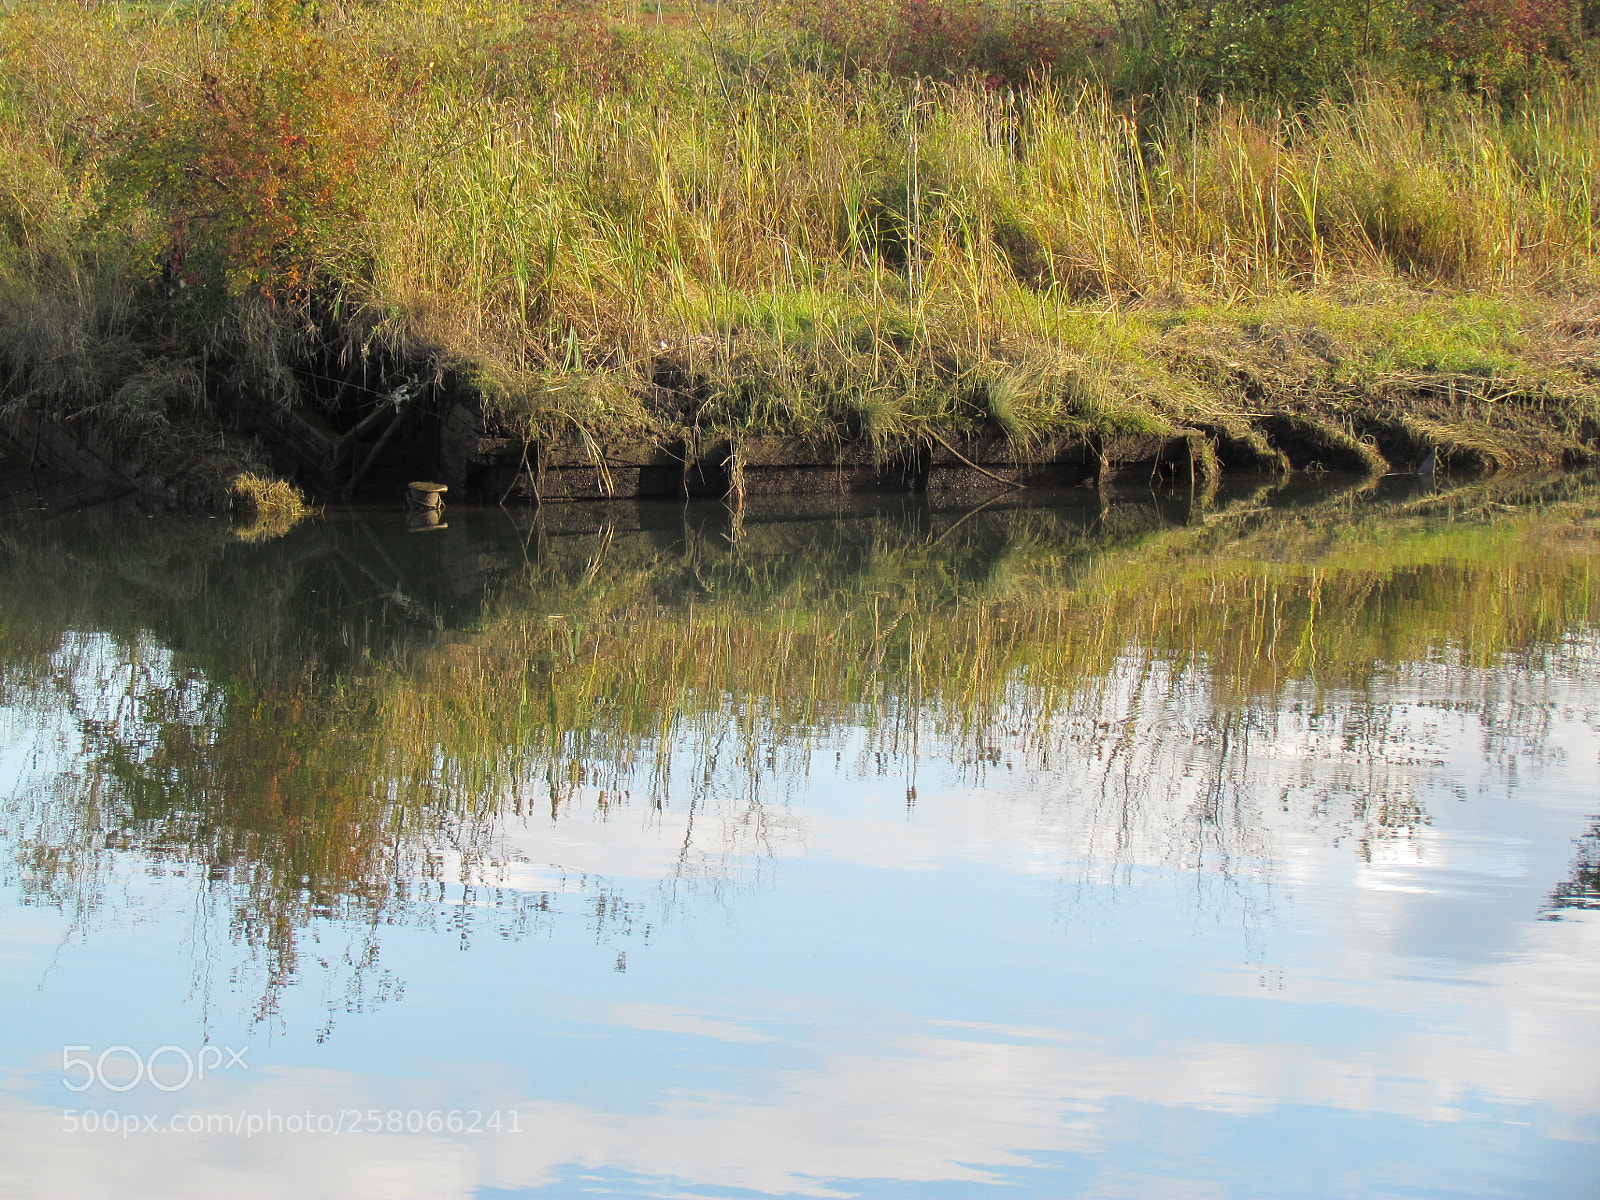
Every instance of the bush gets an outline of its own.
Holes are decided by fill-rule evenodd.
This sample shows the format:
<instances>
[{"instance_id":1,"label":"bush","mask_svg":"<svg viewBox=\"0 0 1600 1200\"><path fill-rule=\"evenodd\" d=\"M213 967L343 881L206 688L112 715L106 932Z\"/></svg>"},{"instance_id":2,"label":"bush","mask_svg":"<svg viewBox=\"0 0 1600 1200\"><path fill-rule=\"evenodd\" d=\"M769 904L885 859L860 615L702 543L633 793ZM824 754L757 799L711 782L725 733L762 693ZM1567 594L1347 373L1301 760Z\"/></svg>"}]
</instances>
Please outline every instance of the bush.
<instances>
[{"instance_id":1,"label":"bush","mask_svg":"<svg viewBox=\"0 0 1600 1200\"><path fill-rule=\"evenodd\" d=\"M531 97L569 93L632 93L669 69L646 36L616 23L601 6L589 0L557 4L510 4L477 11L472 18L456 17L445 30L423 17L412 25L389 30L379 52L397 77L427 80L440 87L500 101L519 102Z\"/></svg>"},{"instance_id":2,"label":"bush","mask_svg":"<svg viewBox=\"0 0 1600 1200\"><path fill-rule=\"evenodd\" d=\"M1564 56L1572 41L1571 7L1567 0L1412 0L1416 48L1421 58L1442 78L1484 90L1501 91L1524 91L1544 80L1558 54Z\"/></svg>"},{"instance_id":3,"label":"bush","mask_svg":"<svg viewBox=\"0 0 1600 1200\"><path fill-rule=\"evenodd\" d=\"M362 218L362 165L383 140L388 121L377 99L378 81L371 62L317 34L307 14L284 0L271 0L261 10L237 9L227 19L224 37L196 82L160 84L152 102L124 131L125 151L112 167L113 197L124 204L153 203L162 218L162 244L152 249L152 266L167 274L174 289L219 284L234 296L252 290L272 300L304 297L335 260L351 251L344 232Z\"/></svg>"},{"instance_id":4,"label":"bush","mask_svg":"<svg viewBox=\"0 0 1600 1200\"><path fill-rule=\"evenodd\" d=\"M1094 52L1106 45L1110 35L1106 26L1062 5L1022 5L982 0L894 0L854 4L849 0L804 0L794 8L797 26L817 43L824 55L850 72L867 69L898 75L950 80L978 75L992 86L1022 87L1033 77L1086 68Z\"/></svg>"},{"instance_id":5,"label":"bush","mask_svg":"<svg viewBox=\"0 0 1600 1200\"><path fill-rule=\"evenodd\" d=\"M1189 88L1209 93L1268 95L1284 99L1304 98L1345 87L1351 80L1377 72L1432 86L1514 94L1534 89L1554 74L1583 68L1588 58L1585 40L1594 38L1591 20L1600 25L1600 5L1557 0L1239 0L1152 0L1123 46L1125 89L1144 92Z\"/></svg>"}]
</instances>

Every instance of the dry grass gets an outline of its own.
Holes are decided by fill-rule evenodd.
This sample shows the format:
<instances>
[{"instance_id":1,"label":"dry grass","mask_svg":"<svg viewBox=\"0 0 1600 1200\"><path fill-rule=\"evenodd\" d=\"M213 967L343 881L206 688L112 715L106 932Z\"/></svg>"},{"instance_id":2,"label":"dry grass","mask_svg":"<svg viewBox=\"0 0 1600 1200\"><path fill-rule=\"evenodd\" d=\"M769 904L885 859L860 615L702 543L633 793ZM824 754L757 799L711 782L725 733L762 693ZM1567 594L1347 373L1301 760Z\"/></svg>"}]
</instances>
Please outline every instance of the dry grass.
<instances>
[{"instance_id":1,"label":"dry grass","mask_svg":"<svg viewBox=\"0 0 1600 1200\"><path fill-rule=\"evenodd\" d=\"M239 522L235 527L236 536L245 541L256 541L280 536L316 511L307 504L303 493L287 481L247 472L234 477L228 488L232 512Z\"/></svg>"},{"instance_id":2,"label":"dry grass","mask_svg":"<svg viewBox=\"0 0 1600 1200\"><path fill-rule=\"evenodd\" d=\"M766 430L891 440L986 424L1023 439L1055 431L1250 423L1283 407L1360 437L1348 410L1369 395L1431 394L1482 375L1489 392L1539 396L1527 421L1557 431L1513 440L1511 459L1575 451L1594 436L1595 374L1583 360L1551 350L1550 309L1596 291L1600 90L1560 83L1515 110L1376 80L1308 108L1179 98L1127 104L1092 79L991 91L979 81L928 83L786 59L778 51L800 35L773 17L760 63L729 77L733 42L687 27L623 28L600 11L448 4L331 7L305 26L285 8L161 11L40 1L1 16L0 351L10 396L159 430L264 404L349 405L329 379L454 380L534 437ZM1282 308L1339 350L1338 371L1303 371L1305 354L1269 371L1197 368L1194 330L1269 325ZM1427 411L1415 430L1461 426L1460 444L1486 433L1472 414ZM183 167L199 156L237 171L220 193ZM1510 309L1487 322L1468 300L1481 295ZM277 140L241 136L251 121L282 131ZM1493 347L1462 353L1488 326Z\"/></svg>"}]
</instances>

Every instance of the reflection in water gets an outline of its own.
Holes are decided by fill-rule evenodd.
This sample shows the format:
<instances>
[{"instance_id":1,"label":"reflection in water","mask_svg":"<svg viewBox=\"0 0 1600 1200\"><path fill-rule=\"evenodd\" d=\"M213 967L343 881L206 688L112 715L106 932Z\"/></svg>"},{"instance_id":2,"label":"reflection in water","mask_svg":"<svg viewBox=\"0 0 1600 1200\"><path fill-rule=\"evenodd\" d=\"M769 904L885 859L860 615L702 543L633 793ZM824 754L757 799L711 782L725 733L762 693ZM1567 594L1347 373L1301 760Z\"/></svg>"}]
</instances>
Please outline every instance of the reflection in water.
<instances>
[{"instance_id":1,"label":"reflection in water","mask_svg":"<svg viewBox=\"0 0 1600 1200\"><path fill-rule=\"evenodd\" d=\"M1059 923L1102 921L1094 907L1167 871L1196 920L1243 921L1252 976L1279 987L1256 931L1335 846L1357 891L1423 889L1418 863L1490 873L1500 844L1426 835L1441 811L1562 763L1571 683L1596 674L1600 503L1591 485L1565 477L1422 492L1256 490L1202 510L1157 500L1023 497L950 513L905 500L796 513L637 506L450 513L449 526L414 537L403 514L336 515L271 542L242 544L218 524L99 511L14 521L0 535L0 690L18 783L0 805L9 881L28 904L59 908L81 935L175 876L196 896L196 985L250 992L256 1018L285 1032L284 989L319 975L330 998L321 1028L402 997L411 979L383 956L385 940L446 936L465 949L583 930L634 971L661 921L761 905L783 863L813 859L919 870L961 861L1059 880ZM1108 1095L1249 1110L1249 1084L1204 1084L1204 1050L1184 1047L1156 1084L1134 1084L1110 1048L1076 1037L1053 1050L1092 1103ZM1588 830L1568 880L1545 880L1548 915L1597 906L1596 829ZM853 787L904 797L900 827L832 811L818 798ZM714 1038L731 1027L693 1011L630 1017ZM1303 1064L1319 1083L1293 1104L1338 1092L1341 1066ZM812 1174L883 1175L871 1158ZM1030 1129L1058 1118L1018 1112L998 1123ZM963 1049L926 1046L926 1070ZM777 1182L792 1189L809 1168L795 1162ZM591 1118L551 1109L553 1124Z\"/></svg>"},{"instance_id":2,"label":"reflection in water","mask_svg":"<svg viewBox=\"0 0 1600 1200\"><path fill-rule=\"evenodd\" d=\"M29 896L89 913L110 857L127 850L196 869L233 911L236 939L269 955L268 993L296 973L295 930L314 917L366 921L413 910L436 884L492 885L509 866L496 842L499 815L637 805L684 812L679 875L706 879L796 833L785 811L772 808L824 748L848 747L858 770L904 775L911 804L918 760L949 758L975 786L1018 765L1052 773L1073 855L1102 869L1157 859L1227 874L1235 862L1270 862L1274 823L1251 800L1277 791L1299 819L1371 849L1409 837L1429 818L1413 791L1415 719L1389 701L1399 677L1438 662L1529 665L1584 652L1574 637L1593 617L1594 527L1582 507L1487 520L1505 501L1478 490L1389 502L1340 496L1286 509L1257 494L1191 525L1167 526L1153 505L1020 507L944 515L909 506L761 522L720 509L543 512L518 524L498 512L456 517L457 538L411 539L399 519L355 518L304 528L284 541L253 547L183 521L90 515L9 531L7 697L66 758L68 770L35 778L5 817ZM1448 701L1478 713L1494 756L1537 753L1546 710L1502 672ZM468 914L512 936L550 910L552 894L519 892ZM1250 750L1287 739L1299 747L1297 775L1263 790ZM587 895L597 927L628 917L626 903L598 888Z\"/></svg>"},{"instance_id":3,"label":"reflection in water","mask_svg":"<svg viewBox=\"0 0 1600 1200\"><path fill-rule=\"evenodd\" d=\"M1546 915L1554 919L1562 909L1600 909L1600 818L1577 842L1578 849L1570 877L1558 883L1551 896Z\"/></svg>"}]
</instances>

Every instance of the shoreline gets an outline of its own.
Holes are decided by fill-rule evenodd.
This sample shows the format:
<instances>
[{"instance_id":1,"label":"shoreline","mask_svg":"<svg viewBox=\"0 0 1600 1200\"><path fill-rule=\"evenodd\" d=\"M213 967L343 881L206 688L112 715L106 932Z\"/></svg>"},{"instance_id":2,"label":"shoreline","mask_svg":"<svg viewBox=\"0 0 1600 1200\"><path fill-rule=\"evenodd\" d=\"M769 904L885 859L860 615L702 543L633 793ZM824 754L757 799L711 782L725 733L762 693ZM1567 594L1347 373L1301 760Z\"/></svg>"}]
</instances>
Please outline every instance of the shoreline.
<instances>
[{"instance_id":1,"label":"shoreline","mask_svg":"<svg viewBox=\"0 0 1600 1200\"><path fill-rule=\"evenodd\" d=\"M1269 311L1081 314L1088 340L1143 335L1134 347L1087 364L1081 354L1014 361L1005 370L1043 376L1066 399L1043 420L1019 421L1003 407L1004 372L967 380L950 405L917 413L917 395L879 397L907 411L882 431L815 419L692 424L715 384L706 365L658 362L645 385L618 372L598 386L632 389L631 420L541 424L496 399L443 355L386 366L383 375L412 383L318 398L308 387L295 404L267 403L253 389L237 389L169 431L157 455L93 418L61 421L44 406L12 403L0 411L0 435L13 459L61 476L116 485L171 506L215 513L240 506L234 480L286 481L305 504L332 503L424 478L448 486L451 502L532 503L638 498L894 492L984 496L1016 487L1135 485L1211 489L1224 477L1334 472L1373 476L1435 470L1446 475L1580 468L1600 460L1600 304L1579 298L1416 297L1386 310L1435 324L1434 369L1421 368L1374 331L1385 309L1373 304L1333 308L1320 297L1280 298ZM1446 321L1461 306L1497 304L1496 347L1470 321ZM839 379L797 376L797 385L838 391ZM295 368L310 380L315 364Z\"/></svg>"}]
</instances>

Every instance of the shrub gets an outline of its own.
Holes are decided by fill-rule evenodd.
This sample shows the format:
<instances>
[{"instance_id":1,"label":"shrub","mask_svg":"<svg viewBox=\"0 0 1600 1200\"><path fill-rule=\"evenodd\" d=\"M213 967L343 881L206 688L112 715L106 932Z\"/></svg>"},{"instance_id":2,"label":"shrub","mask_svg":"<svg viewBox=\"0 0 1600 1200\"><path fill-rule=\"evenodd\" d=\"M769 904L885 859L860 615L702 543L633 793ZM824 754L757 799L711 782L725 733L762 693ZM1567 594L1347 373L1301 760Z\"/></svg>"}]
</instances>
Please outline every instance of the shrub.
<instances>
[{"instance_id":1,"label":"shrub","mask_svg":"<svg viewBox=\"0 0 1600 1200\"><path fill-rule=\"evenodd\" d=\"M1093 52L1107 43L1108 32L1103 25L1061 5L1022 5L980 0L895 0L853 4L848 0L805 0L794 8L798 27L818 43L825 55L849 71L868 69L899 75L951 80L977 75L993 86L1021 87L1034 77L1086 66Z\"/></svg>"},{"instance_id":2,"label":"shrub","mask_svg":"<svg viewBox=\"0 0 1600 1200\"><path fill-rule=\"evenodd\" d=\"M1587 59L1583 39L1593 37L1586 4L1573 5L1570 0L1287 0L1153 0L1139 22L1143 34L1126 39L1124 88L1153 92L1175 87L1295 99L1344 88L1352 79L1379 71L1428 85L1513 93L1524 91Z\"/></svg>"},{"instance_id":3,"label":"shrub","mask_svg":"<svg viewBox=\"0 0 1600 1200\"><path fill-rule=\"evenodd\" d=\"M1549 72L1551 54L1564 49L1571 33L1569 0L1412 0L1418 48L1444 78L1487 90L1524 90Z\"/></svg>"},{"instance_id":4,"label":"shrub","mask_svg":"<svg viewBox=\"0 0 1600 1200\"><path fill-rule=\"evenodd\" d=\"M632 93L668 69L648 39L614 21L602 6L587 1L576 3L498 7L480 12L472 19L457 15L445 30L429 23L390 31L379 51L398 77L429 80L439 86L514 104L534 96L568 93Z\"/></svg>"},{"instance_id":5,"label":"shrub","mask_svg":"<svg viewBox=\"0 0 1600 1200\"><path fill-rule=\"evenodd\" d=\"M198 81L160 84L151 104L125 129L125 153L113 166L113 195L122 202L153 202L163 219L163 244L154 249L154 265L168 273L174 288L219 283L232 295L252 290L272 300L304 297L332 262L351 251L350 229L362 219L362 165L382 140L387 124L370 62L317 33L306 14L284 0L270 0L261 10L237 9L228 17L221 45L205 64Z\"/></svg>"}]
</instances>

